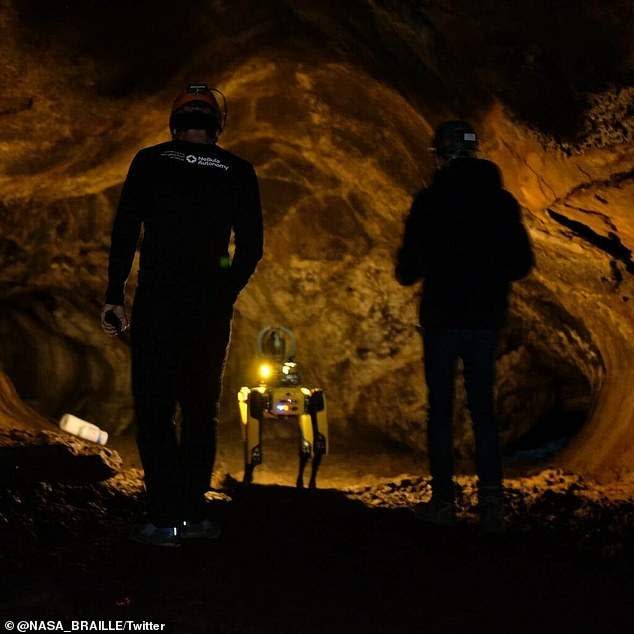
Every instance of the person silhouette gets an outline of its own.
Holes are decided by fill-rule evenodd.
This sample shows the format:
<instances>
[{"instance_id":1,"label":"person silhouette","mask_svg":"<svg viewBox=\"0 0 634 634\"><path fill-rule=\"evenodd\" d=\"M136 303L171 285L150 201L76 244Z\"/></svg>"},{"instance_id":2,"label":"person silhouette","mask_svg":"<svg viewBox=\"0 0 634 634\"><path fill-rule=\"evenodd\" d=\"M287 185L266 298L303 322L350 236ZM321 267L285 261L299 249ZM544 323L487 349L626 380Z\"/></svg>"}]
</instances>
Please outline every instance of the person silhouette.
<instances>
[{"instance_id":1,"label":"person silhouette","mask_svg":"<svg viewBox=\"0 0 634 634\"><path fill-rule=\"evenodd\" d=\"M519 204L503 186L500 170L494 163L477 157L478 137L472 126L464 121L449 121L436 128L434 140L437 167L431 184L416 195L405 223L403 240L397 256L395 275L400 284L408 286L424 279L420 308L420 321L424 350L424 366L429 405L427 434L432 493L431 501L415 506L414 511L419 519L442 525L453 525L456 520L452 429L455 369L458 356L462 358L467 399L474 427L480 525L484 531L504 531L504 514L501 459L493 399L496 348L499 330L507 320L510 283L525 277L534 265L534 256L527 233L522 224Z\"/></svg>"},{"instance_id":2,"label":"person silhouette","mask_svg":"<svg viewBox=\"0 0 634 634\"><path fill-rule=\"evenodd\" d=\"M215 97L216 90L201 82L191 84L174 100L169 122L173 140L141 149L131 163L113 223L108 268L108 284L101 319L104 332L111 336L129 329L131 344L131 380L137 430L137 443L144 471L149 521L133 528L130 536L135 541L169 547L180 546L181 540L198 538L217 539L222 527L208 516L205 494L209 487L215 459L219 401L225 362L230 341L234 302L254 272L263 254L263 224L258 179L252 164L217 145L226 116ZM125 311L124 292L142 227L138 282L129 323ZM182 412L181 435L177 437L174 421L177 402ZM233 257L228 256L231 232L236 239Z\"/></svg>"}]
</instances>

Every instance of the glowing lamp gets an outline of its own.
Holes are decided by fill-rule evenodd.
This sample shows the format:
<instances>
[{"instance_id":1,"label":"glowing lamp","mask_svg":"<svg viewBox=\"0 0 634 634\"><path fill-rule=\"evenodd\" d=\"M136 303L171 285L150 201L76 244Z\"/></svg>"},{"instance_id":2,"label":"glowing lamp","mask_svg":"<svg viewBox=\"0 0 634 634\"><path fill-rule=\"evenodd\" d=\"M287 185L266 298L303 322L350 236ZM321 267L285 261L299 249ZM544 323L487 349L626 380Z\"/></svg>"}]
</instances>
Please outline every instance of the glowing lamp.
<instances>
[{"instance_id":1,"label":"glowing lamp","mask_svg":"<svg viewBox=\"0 0 634 634\"><path fill-rule=\"evenodd\" d=\"M259 375L262 380L266 380L271 378L273 371L273 370L270 364L266 363L262 363L259 367Z\"/></svg>"}]
</instances>

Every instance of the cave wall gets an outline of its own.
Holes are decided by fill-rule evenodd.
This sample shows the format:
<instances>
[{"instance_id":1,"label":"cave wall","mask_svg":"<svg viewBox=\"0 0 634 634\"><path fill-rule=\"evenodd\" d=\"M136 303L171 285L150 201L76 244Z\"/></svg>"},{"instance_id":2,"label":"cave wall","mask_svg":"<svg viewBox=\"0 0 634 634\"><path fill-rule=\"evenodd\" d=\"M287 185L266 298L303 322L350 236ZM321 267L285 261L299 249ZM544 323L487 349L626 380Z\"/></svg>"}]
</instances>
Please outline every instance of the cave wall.
<instances>
[{"instance_id":1,"label":"cave wall","mask_svg":"<svg viewBox=\"0 0 634 634\"><path fill-rule=\"evenodd\" d=\"M500 141L489 153L504 169L507 185L538 221L531 228L537 255L537 267L533 276L548 288L559 304L582 324L600 359L591 380L595 397L588 423L559 460L571 467L608 475L630 468L634 456L631 436L634 423L634 316L632 301L634 264L631 253L634 237L634 149L630 137L633 125L632 90L608 91L588 114L593 133L572 152L556 151L535 134L527 134L518 124L503 120L498 109L493 110L485 124ZM570 337L569 328L560 328L560 337ZM629 115L621 105L630 102ZM585 360L597 356L585 354ZM583 368L583 359L576 362Z\"/></svg>"},{"instance_id":2,"label":"cave wall","mask_svg":"<svg viewBox=\"0 0 634 634\"><path fill-rule=\"evenodd\" d=\"M333 424L340 430L378 429L417 448L424 448L426 403L415 289L401 289L393 279L393 260L412 195L429 181L434 165L427 149L433 127L447 117L469 117L482 134L482 153L502 166L506 187L519 199L537 256L536 271L514 287L511 319L500 341L496 400L505 442L513 442L560 402L588 411L588 423L556 461L570 467L607 476L629 468L634 457L632 250L634 239L632 3L617 1L579 7L578 3L506 3L358 1L341 8L326 2L191 2L175 17L167 3L36 2L4 0L0 6L3 51L0 144L0 362L27 401L50 418L69 410L118 431L132 423L127 348L102 336L99 326L112 218L129 161L140 147L168 140L167 114L173 96L189 78L207 77L228 94L231 118L220 144L253 162L260 178L266 229L266 254L249 288L238 300L231 355L223 399L228 424L235 424L234 394L248 375L257 332L264 325L282 323L296 331L306 379L327 388ZM470 455L472 440L462 383L458 380L457 451ZM136 280L135 267L126 290L131 301Z\"/></svg>"}]
</instances>

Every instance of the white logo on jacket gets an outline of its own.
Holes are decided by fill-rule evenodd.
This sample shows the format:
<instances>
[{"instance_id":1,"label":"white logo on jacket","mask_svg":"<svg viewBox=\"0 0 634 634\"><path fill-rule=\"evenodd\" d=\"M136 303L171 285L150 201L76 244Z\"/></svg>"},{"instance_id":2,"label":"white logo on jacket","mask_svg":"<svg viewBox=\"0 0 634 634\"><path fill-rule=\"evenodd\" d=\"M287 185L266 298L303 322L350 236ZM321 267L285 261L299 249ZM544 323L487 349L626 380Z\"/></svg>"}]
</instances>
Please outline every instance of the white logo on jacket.
<instances>
[{"instance_id":1,"label":"white logo on jacket","mask_svg":"<svg viewBox=\"0 0 634 634\"><path fill-rule=\"evenodd\" d=\"M220 168L226 171L230 170L228 165L222 162L217 157L207 156L201 156L190 154L185 155L183 152L172 150L166 150L161 152L160 156L181 162L187 162L188 164L206 167L213 167Z\"/></svg>"}]
</instances>

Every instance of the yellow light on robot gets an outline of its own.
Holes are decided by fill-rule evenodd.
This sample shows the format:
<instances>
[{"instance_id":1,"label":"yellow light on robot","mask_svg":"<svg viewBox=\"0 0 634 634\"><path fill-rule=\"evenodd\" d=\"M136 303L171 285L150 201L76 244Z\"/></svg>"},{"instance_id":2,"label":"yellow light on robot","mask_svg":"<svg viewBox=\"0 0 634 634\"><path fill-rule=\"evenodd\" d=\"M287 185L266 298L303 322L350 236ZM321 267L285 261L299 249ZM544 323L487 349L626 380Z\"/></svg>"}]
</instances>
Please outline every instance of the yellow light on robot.
<instances>
[{"instance_id":1,"label":"yellow light on robot","mask_svg":"<svg viewBox=\"0 0 634 634\"><path fill-rule=\"evenodd\" d=\"M272 375L273 371L271 365L267 363L262 363L259 367L259 374L261 379L264 380L270 379Z\"/></svg>"}]
</instances>

